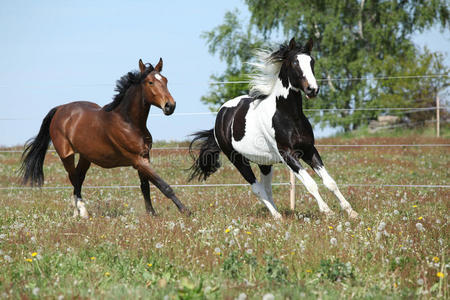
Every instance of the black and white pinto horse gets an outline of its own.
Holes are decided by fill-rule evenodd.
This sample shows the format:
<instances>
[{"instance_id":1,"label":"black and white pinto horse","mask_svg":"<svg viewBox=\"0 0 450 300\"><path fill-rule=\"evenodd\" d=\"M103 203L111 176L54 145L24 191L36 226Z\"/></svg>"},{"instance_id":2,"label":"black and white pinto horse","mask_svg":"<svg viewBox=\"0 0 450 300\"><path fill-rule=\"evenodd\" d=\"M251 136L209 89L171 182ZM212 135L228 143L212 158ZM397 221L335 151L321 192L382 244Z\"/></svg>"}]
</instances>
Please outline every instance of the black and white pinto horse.
<instances>
[{"instance_id":1,"label":"black and white pinto horse","mask_svg":"<svg viewBox=\"0 0 450 300\"><path fill-rule=\"evenodd\" d=\"M312 38L303 46L297 45L293 37L288 45L283 45L276 52L259 51L258 56L260 62L252 64L256 70L250 84L250 95L241 96L228 101L218 110L214 129L196 132L190 146L191 154L194 142L199 141L200 152L191 168L191 179L196 178L203 181L220 167L219 158L220 150L224 153L251 186L252 191L267 207L275 219L282 218L275 205L272 196L272 165L280 162L286 164L295 174L317 201L320 211L328 215L334 214L323 200L318 191L318 185L299 162L299 158L311 166L322 179L325 186L334 193L339 200L341 208L345 210L351 218L356 218L358 215L340 192L336 183L326 170L319 154L314 145L314 137L311 125L302 109L302 90L308 99L315 97L319 90L314 74L314 60L310 55L313 45ZM248 162L258 163L261 173L261 180L258 182Z\"/></svg>"}]
</instances>

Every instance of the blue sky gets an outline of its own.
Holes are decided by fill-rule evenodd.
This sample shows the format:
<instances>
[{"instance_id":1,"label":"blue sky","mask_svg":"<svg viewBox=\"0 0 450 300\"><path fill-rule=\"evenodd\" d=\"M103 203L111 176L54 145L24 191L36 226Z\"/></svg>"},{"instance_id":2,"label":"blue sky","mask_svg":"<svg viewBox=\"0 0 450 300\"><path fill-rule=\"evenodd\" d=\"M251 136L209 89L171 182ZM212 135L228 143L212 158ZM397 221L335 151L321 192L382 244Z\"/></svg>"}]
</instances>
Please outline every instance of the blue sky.
<instances>
[{"instance_id":1,"label":"blue sky","mask_svg":"<svg viewBox=\"0 0 450 300\"><path fill-rule=\"evenodd\" d=\"M202 1L3 1L0 11L0 80L1 103L0 118L0 145L7 146L21 144L38 132L42 119L51 108L64 103L81 100L91 101L103 105L111 101L116 80L128 71L137 69L139 58L155 64L161 56L164 61L163 73L169 80L169 89L177 103L176 113L207 112L207 107L200 102L200 97L208 92L209 76L214 73L218 74L225 69L225 64L209 54L204 40L200 38L201 33L221 24L226 11L238 7L244 20L249 17L242 0L214 1ZM149 118L148 126L155 140L181 140L194 131L213 128L214 116L163 116L159 108L152 108L151 114L158 114ZM433 50L448 51L450 44L449 31L442 33L435 29L415 35L414 39L421 46L426 45ZM448 55L446 61L450 65Z\"/></svg>"}]
</instances>

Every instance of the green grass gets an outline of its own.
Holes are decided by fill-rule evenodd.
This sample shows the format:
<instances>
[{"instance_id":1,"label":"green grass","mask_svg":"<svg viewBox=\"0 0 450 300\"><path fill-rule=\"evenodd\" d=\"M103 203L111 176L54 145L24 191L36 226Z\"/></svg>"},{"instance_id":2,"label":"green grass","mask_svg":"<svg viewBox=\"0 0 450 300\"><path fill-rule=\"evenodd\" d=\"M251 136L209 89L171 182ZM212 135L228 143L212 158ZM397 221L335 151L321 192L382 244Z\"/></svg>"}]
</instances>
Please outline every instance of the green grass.
<instances>
[{"instance_id":1,"label":"green grass","mask_svg":"<svg viewBox=\"0 0 450 300\"><path fill-rule=\"evenodd\" d=\"M0 190L0 298L86 298L101 299L150 298L161 299L167 295L169 299L233 299L243 292L251 299L260 299L264 294L271 293L278 299L319 298L327 299L348 298L364 299L448 297L449 189L354 187L342 185L340 190L360 215L360 220L352 221L341 211L333 195L320 186L320 193L337 215L328 219L321 215L313 198L300 185L296 192L297 206L294 212L289 209L289 190L287 186L274 186L274 198L285 220L277 223L251 193L249 187L175 188L177 195L194 212L190 218L182 216L173 204L152 186L151 194L158 217L145 216L142 196L137 188L109 189L83 189L90 217L86 220L72 218L71 189ZM395 184L449 184L450 159L447 147L425 148L398 147L394 148L323 148L319 149L329 172L338 183ZM186 151L155 151L151 152L153 166L166 181L172 184L186 184L186 169L191 163ZM132 168L104 169L93 167L88 172L85 186L107 185L139 185L138 176ZM405 133L389 137L364 137L351 139L351 143L388 143L392 144L427 143L450 143L448 138L435 138L425 132L421 135ZM17 186L18 153L0 153L0 186ZM45 163L46 187L69 186L66 174L57 156L49 152ZM244 183L243 179L229 162L223 160L225 166L206 183ZM287 182L290 176L284 166L275 167L274 182ZM349 143L347 136L322 140L317 143ZM438 272L444 273L443 278L437 276Z\"/></svg>"}]
</instances>

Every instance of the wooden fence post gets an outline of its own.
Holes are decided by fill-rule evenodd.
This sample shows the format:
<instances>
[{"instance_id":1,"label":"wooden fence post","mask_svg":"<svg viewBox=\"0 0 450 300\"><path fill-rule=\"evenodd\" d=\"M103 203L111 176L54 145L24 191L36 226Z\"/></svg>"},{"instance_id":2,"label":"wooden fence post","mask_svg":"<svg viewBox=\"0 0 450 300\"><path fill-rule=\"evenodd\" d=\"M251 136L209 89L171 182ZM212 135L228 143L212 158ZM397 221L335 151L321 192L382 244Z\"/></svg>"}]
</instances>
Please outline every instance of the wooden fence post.
<instances>
[{"instance_id":1,"label":"wooden fence post","mask_svg":"<svg viewBox=\"0 0 450 300\"><path fill-rule=\"evenodd\" d=\"M291 210L294 210L295 208L295 176L292 170L290 170L290 206Z\"/></svg>"},{"instance_id":2,"label":"wooden fence post","mask_svg":"<svg viewBox=\"0 0 450 300\"><path fill-rule=\"evenodd\" d=\"M436 134L438 138L440 135L440 105L439 96L436 92Z\"/></svg>"}]
</instances>

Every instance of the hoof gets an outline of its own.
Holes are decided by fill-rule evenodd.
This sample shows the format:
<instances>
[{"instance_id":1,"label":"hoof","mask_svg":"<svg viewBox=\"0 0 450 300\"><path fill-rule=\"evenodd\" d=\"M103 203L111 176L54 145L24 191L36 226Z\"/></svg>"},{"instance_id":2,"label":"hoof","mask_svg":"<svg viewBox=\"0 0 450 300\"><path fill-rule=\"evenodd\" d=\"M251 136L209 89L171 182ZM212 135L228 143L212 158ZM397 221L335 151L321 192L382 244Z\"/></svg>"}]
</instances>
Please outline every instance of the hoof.
<instances>
[{"instance_id":1,"label":"hoof","mask_svg":"<svg viewBox=\"0 0 450 300\"><path fill-rule=\"evenodd\" d=\"M330 217L334 217L335 215L335 213L333 211L329 210L330 211L325 211L324 213L327 218Z\"/></svg>"},{"instance_id":2,"label":"hoof","mask_svg":"<svg viewBox=\"0 0 450 300\"><path fill-rule=\"evenodd\" d=\"M180 212L183 214L187 216L191 216L191 211L187 208L185 207L181 209L180 208Z\"/></svg>"},{"instance_id":3,"label":"hoof","mask_svg":"<svg viewBox=\"0 0 450 300\"><path fill-rule=\"evenodd\" d=\"M353 210L352 210L349 212L348 213L349 218L353 219L357 219L359 217L358 213L357 213Z\"/></svg>"},{"instance_id":4,"label":"hoof","mask_svg":"<svg viewBox=\"0 0 450 300\"><path fill-rule=\"evenodd\" d=\"M283 220L283 218L281 214L277 212L278 213L274 214L273 215L274 220L281 221Z\"/></svg>"}]
</instances>

